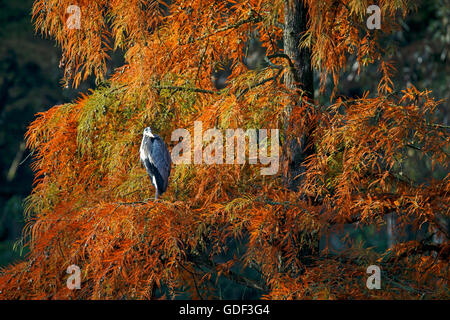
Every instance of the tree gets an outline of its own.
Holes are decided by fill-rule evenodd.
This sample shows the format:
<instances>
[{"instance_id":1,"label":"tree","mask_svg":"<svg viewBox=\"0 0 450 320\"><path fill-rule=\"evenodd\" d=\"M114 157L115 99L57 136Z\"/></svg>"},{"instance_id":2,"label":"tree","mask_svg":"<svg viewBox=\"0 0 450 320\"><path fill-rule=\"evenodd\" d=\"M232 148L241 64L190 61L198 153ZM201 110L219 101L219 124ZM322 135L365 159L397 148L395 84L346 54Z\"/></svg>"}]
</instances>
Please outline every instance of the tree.
<instances>
[{"instance_id":1,"label":"tree","mask_svg":"<svg viewBox=\"0 0 450 320\"><path fill-rule=\"evenodd\" d=\"M30 22L29 14L33 1L2 1L1 5L0 22L1 27L0 34L0 106L0 221L0 266L4 266L14 259L20 258L19 253L12 250L15 240L20 237L23 226L23 210L22 205L23 199L30 194L32 188L33 172L28 166L28 161L24 138L28 123L32 121L36 112L43 111L46 106L50 106L62 101L75 98L78 94L71 90L62 90L57 86L62 74L58 74L58 69L52 68L52 61L57 61L59 53L50 40L45 40L38 37L33 37L33 27ZM45 56L46 60L39 57Z\"/></svg>"},{"instance_id":2,"label":"tree","mask_svg":"<svg viewBox=\"0 0 450 320\"><path fill-rule=\"evenodd\" d=\"M382 30L366 29L367 1L184 1L78 1L80 29L69 28L65 22L75 13L66 10L72 2L37 0L32 8L37 30L54 37L62 48L66 82L72 81L75 86L92 73L98 79L99 87L73 103L55 106L39 115L27 131L27 146L34 151L35 188L27 200L29 222L23 233L31 252L27 260L4 269L0 278L0 298L171 298L182 292L195 299L221 296L214 290L216 281L224 278L253 289L266 298L448 298L448 210L449 174L419 184L403 174L402 167L410 148L420 152L434 165L448 170L448 128L435 123L434 113L440 104L426 91L409 86L395 90L391 78L395 68L384 58L379 38L394 29L396 16L409 12L412 1L378 1L383 19ZM138 151L143 127L150 126L168 142L174 129L193 128L195 121L202 121L203 128L282 128L283 172L274 176L260 176L260 165L191 164L174 166L169 188L162 201L153 202L150 182L139 162ZM396 244L385 252L377 252L354 242L338 253L317 244L347 225L384 227L384 215L396 214ZM343 98L338 91L340 73L352 55L362 69L369 64L379 64L380 78L377 92L356 98ZM265 68L250 71L242 61L251 36L256 31L266 51ZM110 48L124 49L126 62L107 82L104 78ZM319 105L314 96L313 70L321 76L319 94L324 91L331 75L333 90L329 105ZM376 263L383 271L383 291L366 288L367 268ZM82 268L82 289L70 291L66 286L66 268L74 264ZM233 67L225 88L216 90L210 76L228 61ZM412 228L417 236L412 238L405 228ZM431 240L437 233L443 240L437 243Z\"/></svg>"}]
</instances>

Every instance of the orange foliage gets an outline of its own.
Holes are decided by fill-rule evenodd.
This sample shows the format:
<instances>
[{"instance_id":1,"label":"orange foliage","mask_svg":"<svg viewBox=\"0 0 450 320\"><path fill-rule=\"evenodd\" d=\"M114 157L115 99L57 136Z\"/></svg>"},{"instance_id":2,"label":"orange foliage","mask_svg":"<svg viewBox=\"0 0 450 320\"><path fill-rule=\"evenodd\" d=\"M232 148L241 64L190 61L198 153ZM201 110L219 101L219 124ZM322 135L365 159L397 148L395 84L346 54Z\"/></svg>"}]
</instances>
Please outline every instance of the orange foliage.
<instances>
[{"instance_id":1,"label":"orange foliage","mask_svg":"<svg viewBox=\"0 0 450 320\"><path fill-rule=\"evenodd\" d=\"M434 111L440 103L430 97L430 92L410 87L396 92L390 79L394 68L383 57L377 42L379 34L390 31L396 25L388 25L399 11L405 15L410 1L378 1L386 23L381 31L372 32L364 28L367 1L306 0L310 19L302 44L312 49L312 65L321 75L323 87L329 73L336 83L349 55L356 54L360 67L378 61L382 77L377 94L349 100L335 99L330 106L316 106L313 101L304 101L291 115L300 133L308 116L318 125L313 134L316 152L307 159L303 182L298 191L287 190L279 176L262 177L257 165L178 165L172 172L169 188L162 201L153 202L153 188L139 160L138 151L143 128L149 125L167 141L175 128L192 128L194 121L202 120L204 128L282 128L284 107L299 94L285 87L281 80L290 63L281 56L272 59L282 70L268 66L260 70L249 70L241 59L249 38L256 29L268 55L283 52L277 45L283 34L285 0L224 1L176 0L172 2L127 0L75 0L81 11L81 30L68 30L64 24L67 8L74 0L36 0L33 9L36 29L55 38L62 49L66 81L72 80L75 86L92 73L102 81L110 48L123 48L126 64L117 70L107 83L72 104L59 105L39 114L27 131L27 146L34 151L35 187L27 202L29 221L23 233L31 252L26 260L4 269L0 277L0 298L67 299L142 299L160 297L170 298L181 292L187 292L194 298L214 297L215 276L221 275L261 291L265 298L286 299L409 298L448 298L448 232L440 223L449 216L449 176L418 184L401 172L401 163L410 148L428 157L432 163L448 169L448 128L432 124ZM304 254L321 237L328 237L348 223L382 228L384 215L397 213L399 232L410 225L416 230L425 225L445 240L438 244L404 240L381 255L357 244L335 255L325 249ZM216 91L209 77L220 59L234 62L226 89ZM365 270L369 264L379 264L387 276L382 290L367 291ZM82 289L70 291L66 286L67 267L73 264L80 266L82 273ZM245 246L245 251L220 264L214 258L228 252L231 238ZM257 269L261 278L252 280L235 271L234 266Z\"/></svg>"}]
</instances>

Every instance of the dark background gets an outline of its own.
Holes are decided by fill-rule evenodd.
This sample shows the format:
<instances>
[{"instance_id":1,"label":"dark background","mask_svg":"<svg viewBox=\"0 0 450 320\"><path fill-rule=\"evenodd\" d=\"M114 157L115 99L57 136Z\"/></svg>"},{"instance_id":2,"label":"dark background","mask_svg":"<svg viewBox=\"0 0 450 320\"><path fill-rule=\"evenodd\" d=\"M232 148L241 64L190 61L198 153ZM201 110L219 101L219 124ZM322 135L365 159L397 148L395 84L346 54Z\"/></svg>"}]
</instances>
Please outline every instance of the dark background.
<instances>
[{"instance_id":1,"label":"dark background","mask_svg":"<svg viewBox=\"0 0 450 320\"><path fill-rule=\"evenodd\" d=\"M60 51L52 40L43 39L39 34L35 34L31 19L32 0L0 0L0 268L20 258L27 250L14 249L14 244L19 240L24 223L23 202L32 189L33 174L30 168L31 159L29 150L25 148L24 135L28 126L37 112L44 111L55 105L72 101L79 93L95 86L94 79L89 79L76 90L71 88L63 88L61 84L62 72L59 68ZM383 46L388 49L389 58L393 60L398 72L395 78L397 89L402 89L412 82L418 89L432 89L435 97L445 100L438 114L440 123L448 125L450 89L448 84L450 75L450 0L417 1L420 7L405 20L401 20L401 30L384 39ZM375 92L379 77L376 65L367 68L358 77L354 68L354 60L350 59L347 70L343 76L339 89L341 95L358 96L365 91ZM369 228L365 230L348 230L355 240L361 240L382 250L387 247L388 239L385 233ZM413 180L420 181L430 174L429 163L424 159L420 159L413 154L405 170ZM254 52L253 61L245 61L250 66L256 68L261 66L261 56L263 52L255 39L250 46ZM109 73L122 63L120 53L113 55ZM329 103L329 96L325 94L320 96L320 103ZM433 174L441 177L446 173L438 171Z\"/></svg>"}]
</instances>

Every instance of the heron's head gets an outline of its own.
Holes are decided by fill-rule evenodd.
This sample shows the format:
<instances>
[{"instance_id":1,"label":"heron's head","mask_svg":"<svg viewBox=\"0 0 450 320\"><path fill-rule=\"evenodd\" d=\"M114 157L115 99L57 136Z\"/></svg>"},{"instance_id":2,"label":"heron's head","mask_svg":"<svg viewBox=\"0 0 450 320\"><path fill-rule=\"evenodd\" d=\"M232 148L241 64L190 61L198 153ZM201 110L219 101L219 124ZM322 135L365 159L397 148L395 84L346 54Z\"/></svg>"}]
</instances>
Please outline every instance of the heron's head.
<instances>
[{"instance_id":1,"label":"heron's head","mask_svg":"<svg viewBox=\"0 0 450 320\"><path fill-rule=\"evenodd\" d=\"M144 130L143 135L146 136L150 137L154 137L153 133L152 132L150 127L146 127Z\"/></svg>"}]
</instances>

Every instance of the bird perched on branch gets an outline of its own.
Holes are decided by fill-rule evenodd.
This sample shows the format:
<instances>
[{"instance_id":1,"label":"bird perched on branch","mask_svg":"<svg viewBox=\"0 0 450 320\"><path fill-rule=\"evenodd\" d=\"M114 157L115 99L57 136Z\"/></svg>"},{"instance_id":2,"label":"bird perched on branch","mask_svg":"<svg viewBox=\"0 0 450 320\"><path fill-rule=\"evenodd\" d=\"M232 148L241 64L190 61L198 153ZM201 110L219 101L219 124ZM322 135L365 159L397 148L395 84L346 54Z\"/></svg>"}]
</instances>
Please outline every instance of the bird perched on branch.
<instances>
[{"instance_id":1,"label":"bird perched on branch","mask_svg":"<svg viewBox=\"0 0 450 320\"><path fill-rule=\"evenodd\" d=\"M142 142L140 148L140 158L146 169L146 170L150 177L152 184L156 187L155 199L158 199L158 196L162 195L167 189L169 176L171 169L171 157L167 147L162 138L156 134L153 134L150 127L144 129Z\"/></svg>"}]
</instances>

